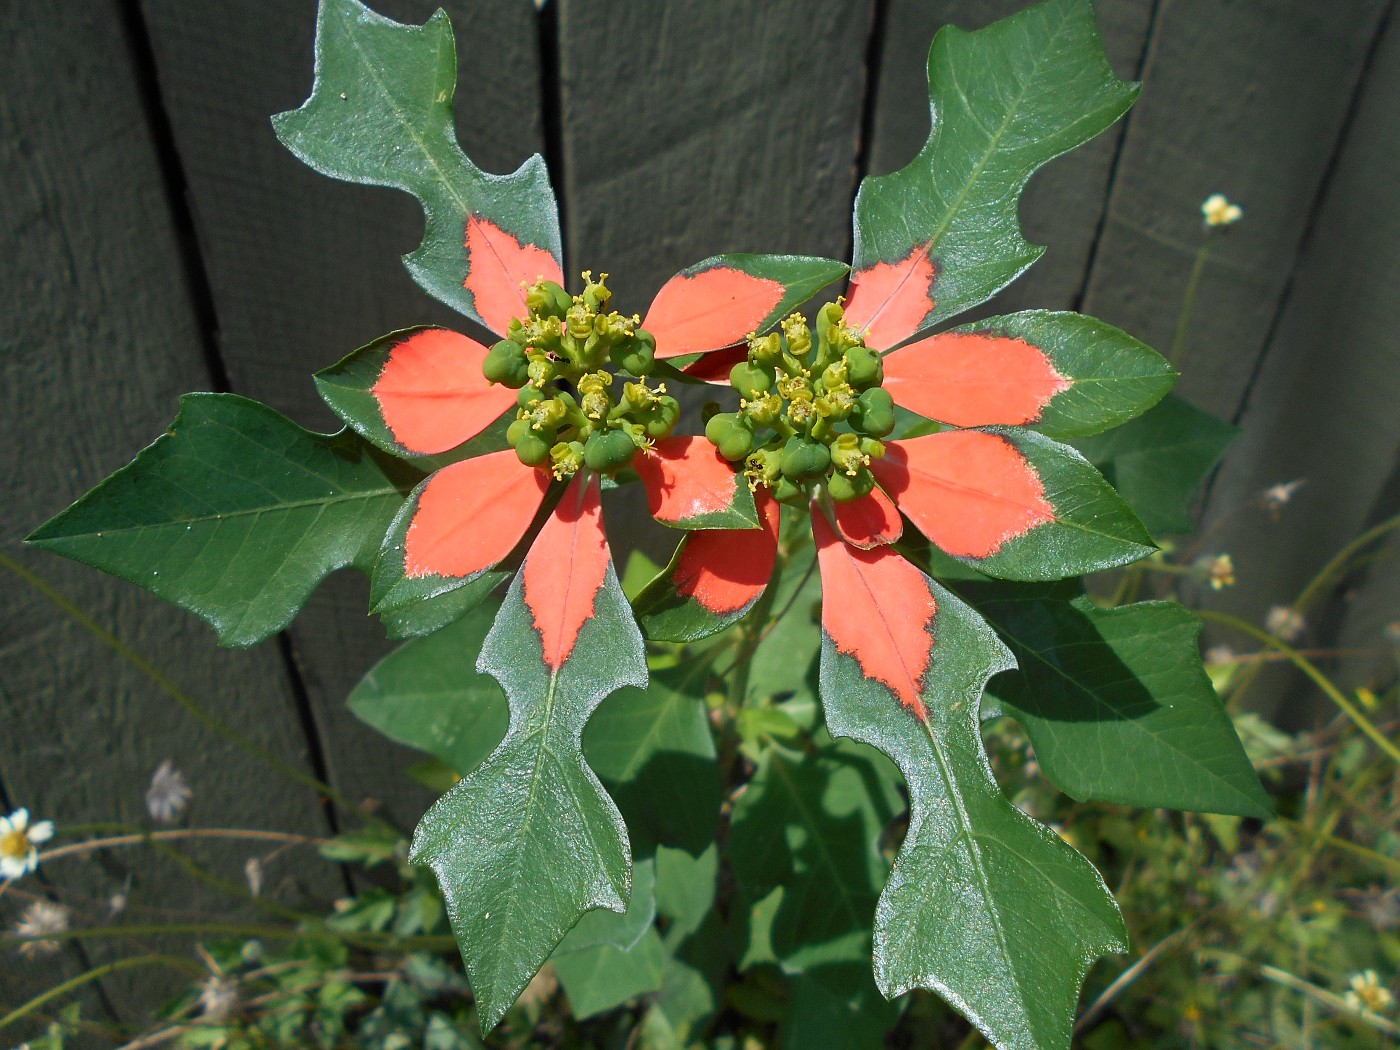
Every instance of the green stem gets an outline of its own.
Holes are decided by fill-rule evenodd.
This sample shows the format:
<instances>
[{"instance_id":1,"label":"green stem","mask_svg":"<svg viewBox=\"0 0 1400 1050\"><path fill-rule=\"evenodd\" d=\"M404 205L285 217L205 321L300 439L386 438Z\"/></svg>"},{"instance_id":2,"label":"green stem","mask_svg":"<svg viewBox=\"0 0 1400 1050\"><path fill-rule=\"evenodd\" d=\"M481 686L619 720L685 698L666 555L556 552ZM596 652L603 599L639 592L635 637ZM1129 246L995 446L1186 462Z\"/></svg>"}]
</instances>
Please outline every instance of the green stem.
<instances>
[{"instance_id":1,"label":"green stem","mask_svg":"<svg viewBox=\"0 0 1400 1050\"><path fill-rule=\"evenodd\" d=\"M1300 613L1305 611L1317 598L1324 587L1340 574L1352 557L1368 545L1388 532L1400 526L1400 515L1396 515L1374 526L1343 547L1314 577L1299 596L1294 606Z\"/></svg>"},{"instance_id":2,"label":"green stem","mask_svg":"<svg viewBox=\"0 0 1400 1050\"><path fill-rule=\"evenodd\" d=\"M1185 350L1189 328L1206 263L1210 255L1211 243L1209 232L1197 252L1187 284L1182 306L1178 318L1168 359L1169 363L1173 368L1177 367Z\"/></svg>"},{"instance_id":3,"label":"green stem","mask_svg":"<svg viewBox=\"0 0 1400 1050\"><path fill-rule=\"evenodd\" d=\"M93 982L120 971L145 966L161 966L181 969L199 974L204 974L204 969L191 960L178 957L152 954L120 959L97 967L60 984L37 996L0 1018L0 1029L4 1029L52 1001Z\"/></svg>"},{"instance_id":4,"label":"green stem","mask_svg":"<svg viewBox=\"0 0 1400 1050\"><path fill-rule=\"evenodd\" d=\"M1329 846L1342 849L1389 870L1396 875L1400 875L1400 861L1354 842L1309 827L1301 822L1283 817L1274 817L1275 821L1308 835Z\"/></svg>"},{"instance_id":5,"label":"green stem","mask_svg":"<svg viewBox=\"0 0 1400 1050\"><path fill-rule=\"evenodd\" d=\"M736 658L732 666L733 676L730 682L729 699L732 712L736 714L745 702L750 675L753 652L761 640L768 616L775 602L781 577L787 560L779 556L770 583L756 602L744 624L736 651Z\"/></svg>"},{"instance_id":6,"label":"green stem","mask_svg":"<svg viewBox=\"0 0 1400 1050\"><path fill-rule=\"evenodd\" d=\"M40 864L70 856L81 855L100 849L194 838L214 838L268 841L291 844L323 845L329 840L287 833L252 829L188 828L162 831L139 832L67 845L39 853ZM131 825L106 825L119 829L129 827Z\"/></svg>"},{"instance_id":7,"label":"green stem","mask_svg":"<svg viewBox=\"0 0 1400 1050\"><path fill-rule=\"evenodd\" d=\"M0 551L0 565L18 576L50 600L85 630L150 679L201 724L239 748L286 776L329 798L349 812L359 814L356 804L332 787L279 758L270 751L208 712L158 667L105 628L47 581Z\"/></svg>"},{"instance_id":8,"label":"green stem","mask_svg":"<svg viewBox=\"0 0 1400 1050\"><path fill-rule=\"evenodd\" d=\"M1310 661L1299 652L1267 632L1238 617L1208 610L1197 610L1197 615L1204 619L1234 627L1277 650L1306 675L1346 714L1348 718L1395 762L1400 765L1400 748L1387 738L1340 689Z\"/></svg>"}]
</instances>

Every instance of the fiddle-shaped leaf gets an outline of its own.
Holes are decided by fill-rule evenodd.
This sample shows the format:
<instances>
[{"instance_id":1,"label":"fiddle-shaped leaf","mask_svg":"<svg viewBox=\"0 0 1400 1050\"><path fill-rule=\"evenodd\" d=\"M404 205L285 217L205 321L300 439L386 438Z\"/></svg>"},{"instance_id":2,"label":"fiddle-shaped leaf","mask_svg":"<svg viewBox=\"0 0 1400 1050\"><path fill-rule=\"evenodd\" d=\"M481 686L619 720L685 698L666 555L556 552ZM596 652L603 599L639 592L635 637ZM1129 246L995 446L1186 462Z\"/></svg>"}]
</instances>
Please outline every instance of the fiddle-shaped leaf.
<instances>
[{"instance_id":1,"label":"fiddle-shaped leaf","mask_svg":"<svg viewBox=\"0 0 1400 1050\"><path fill-rule=\"evenodd\" d=\"M963 584L958 589L995 626L1016 657L1018 669L995 679L992 689L1005 712L1024 724L1047 779L1076 799L1264 817L1273 809L1201 664L1198 642L1202 622L1181 606L1170 602L1147 602L1114 609L1099 609L1075 580L1049 585Z\"/></svg>"},{"instance_id":2,"label":"fiddle-shaped leaf","mask_svg":"<svg viewBox=\"0 0 1400 1050\"><path fill-rule=\"evenodd\" d=\"M1038 259L1045 250L1023 240L1019 222L1020 197L1028 179L1040 166L1105 130L1131 107L1139 89L1115 76L1102 46L1090 0L1049 0L973 33L947 26L935 36L928 61L932 128L927 144L909 165L889 175L867 177L860 187L855 206L855 245L847 323L865 331L866 344L885 350L936 323L988 299Z\"/></svg>"},{"instance_id":3,"label":"fiddle-shaped leaf","mask_svg":"<svg viewBox=\"0 0 1400 1050\"><path fill-rule=\"evenodd\" d=\"M829 731L877 746L898 764L910 794L910 826L875 912L875 982L888 998L918 987L937 991L1001 1050L1067 1048L1082 977L1097 956L1126 949L1124 923L1096 869L1054 833L1014 807L995 782L979 733L979 708L984 685L992 675L1013 666L1012 655L974 611L889 548L865 552L841 542L823 520L814 520L825 590L821 693Z\"/></svg>"},{"instance_id":4,"label":"fiddle-shaped leaf","mask_svg":"<svg viewBox=\"0 0 1400 1050\"><path fill-rule=\"evenodd\" d=\"M315 76L311 95L300 108L274 117L278 138L301 160L322 173L348 181L399 188L419 198L426 218L423 243L403 261L415 280L431 295L503 336L511 319L526 315L523 287L542 277L562 283L560 234L556 204L542 157L534 155L513 174L502 176L482 172L463 153L456 139L452 101L456 85L456 53L450 21L441 9L422 26L401 25L371 11L356 0L321 0L317 22Z\"/></svg>"},{"instance_id":5,"label":"fiddle-shaped leaf","mask_svg":"<svg viewBox=\"0 0 1400 1050\"><path fill-rule=\"evenodd\" d=\"M577 476L527 554L481 651L476 667L499 680L509 700L510 728L498 748L431 808L416 829L409 859L433 867L440 884L486 1032L497 1023L570 928L589 909L602 908L624 913L630 888L630 842L620 814L583 758L580 738L588 718L606 695L625 686L646 686L648 679L643 641L614 572L603 530L597 477Z\"/></svg>"},{"instance_id":6,"label":"fiddle-shaped leaf","mask_svg":"<svg viewBox=\"0 0 1400 1050\"><path fill-rule=\"evenodd\" d=\"M189 394L182 397L180 412L168 432L73 505L30 535L29 542L124 578L200 616L214 628L222 645L250 645L278 632L291 621L321 580L333 570L353 564L367 571L389 525L420 473L382 454L348 430L329 436L307 431L269 407L233 394Z\"/></svg>"}]
</instances>

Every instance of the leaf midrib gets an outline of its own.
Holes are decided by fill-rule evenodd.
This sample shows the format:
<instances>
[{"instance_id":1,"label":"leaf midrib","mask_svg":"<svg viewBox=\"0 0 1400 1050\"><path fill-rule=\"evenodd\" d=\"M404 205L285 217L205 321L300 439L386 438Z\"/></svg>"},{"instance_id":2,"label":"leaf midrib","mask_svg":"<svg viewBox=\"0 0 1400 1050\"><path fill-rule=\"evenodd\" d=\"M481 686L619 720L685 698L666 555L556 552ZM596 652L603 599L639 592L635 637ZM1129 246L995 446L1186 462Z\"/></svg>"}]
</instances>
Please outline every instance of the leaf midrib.
<instances>
[{"instance_id":1,"label":"leaf midrib","mask_svg":"<svg viewBox=\"0 0 1400 1050\"><path fill-rule=\"evenodd\" d=\"M295 511L313 507L321 509L339 503L375 500L391 494L399 496L400 492L393 484L381 488L316 499L292 501L260 507L252 507L156 522L81 532L57 533L36 536L36 542L44 543L59 540L77 540L106 537L110 535L174 527L183 525L187 526L244 517Z\"/></svg>"}]
</instances>

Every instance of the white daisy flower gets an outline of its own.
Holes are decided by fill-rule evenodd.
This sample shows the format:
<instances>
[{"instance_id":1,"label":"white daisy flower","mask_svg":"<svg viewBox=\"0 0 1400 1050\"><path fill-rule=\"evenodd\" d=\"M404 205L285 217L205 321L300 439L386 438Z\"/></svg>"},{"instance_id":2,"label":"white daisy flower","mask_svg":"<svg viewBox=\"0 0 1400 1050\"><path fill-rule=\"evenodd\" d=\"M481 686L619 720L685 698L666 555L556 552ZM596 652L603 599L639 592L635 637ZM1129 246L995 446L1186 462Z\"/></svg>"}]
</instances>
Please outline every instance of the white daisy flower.
<instances>
[{"instance_id":1,"label":"white daisy flower","mask_svg":"<svg viewBox=\"0 0 1400 1050\"><path fill-rule=\"evenodd\" d=\"M31 825L27 809L20 808L7 817L0 817L0 877L9 880L15 880L36 869L38 865L37 846L49 840L54 834L53 821L41 821Z\"/></svg>"},{"instance_id":2,"label":"white daisy flower","mask_svg":"<svg viewBox=\"0 0 1400 1050\"><path fill-rule=\"evenodd\" d=\"M1381 1014L1389 1010L1394 1003L1394 996L1380 981L1375 970L1369 968L1363 972L1352 975L1349 982L1351 988L1345 994L1344 998L1348 1005L1357 1010L1365 1010L1375 1014Z\"/></svg>"},{"instance_id":3,"label":"white daisy flower","mask_svg":"<svg viewBox=\"0 0 1400 1050\"><path fill-rule=\"evenodd\" d=\"M20 953L27 956L33 956L56 953L60 947L60 942L48 938L66 932L69 928L70 913L67 908L44 899L38 899L28 905L14 929L15 936L40 939L27 940L17 948Z\"/></svg>"},{"instance_id":4,"label":"white daisy flower","mask_svg":"<svg viewBox=\"0 0 1400 1050\"><path fill-rule=\"evenodd\" d=\"M156 769L145 797L148 811L153 820L163 823L171 823L185 807L192 796L192 791L181 772L175 768L171 760L166 759Z\"/></svg>"}]
</instances>

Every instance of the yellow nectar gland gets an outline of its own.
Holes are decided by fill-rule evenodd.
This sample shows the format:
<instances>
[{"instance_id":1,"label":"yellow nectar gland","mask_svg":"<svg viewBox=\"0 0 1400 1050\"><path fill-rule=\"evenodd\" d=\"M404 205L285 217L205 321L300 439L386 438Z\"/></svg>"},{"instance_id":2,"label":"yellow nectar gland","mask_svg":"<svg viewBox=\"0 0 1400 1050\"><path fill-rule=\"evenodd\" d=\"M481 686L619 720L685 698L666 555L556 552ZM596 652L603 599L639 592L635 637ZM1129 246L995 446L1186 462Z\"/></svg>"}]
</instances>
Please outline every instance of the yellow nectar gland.
<instances>
[{"instance_id":1,"label":"yellow nectar gland","mask_svg":"<svg viewBox=\"0 0 1400 1050\"><path fill-rule=\"evenodd\" d=\"M894 429L893 401L883 387L883 365L878 352L865 346L861 337L844 324L840 302L821 307L813 327L797 312L780 322L781 333L748 336L748 359L731 369L730 384L742 396L737 413L716 412L707 419L706 435L726 459L742 466L752 490L765 485L779 501L803 503L819 485L840 503L868 494L875 484L869 463L885 455L882 439Z\"/></svg>"},{"instance_id":2,"label":"yellow nectar gland","mask_svg":"<svg viewBox=\"0 0 1400 1050\"><path fill-rule=\"evenodd\" d=\"M584 468L611 475L629 466L636 452L673 433L681 409L662 384L650 387L647 378L655 363L655 339L639 326L641 319L605 309L613 293L606 287L607 273L594 282L591 271L582 272L583 292L571 296L557 283L541 280L526 289L527 316L512 320L505 339L493 346L482 368L488 380L519 390L517 418L507 430L507 439L523 463L549 471L560 480ZM614 369L631 375L618 392Z\"/></svg>"}]
</instances>

